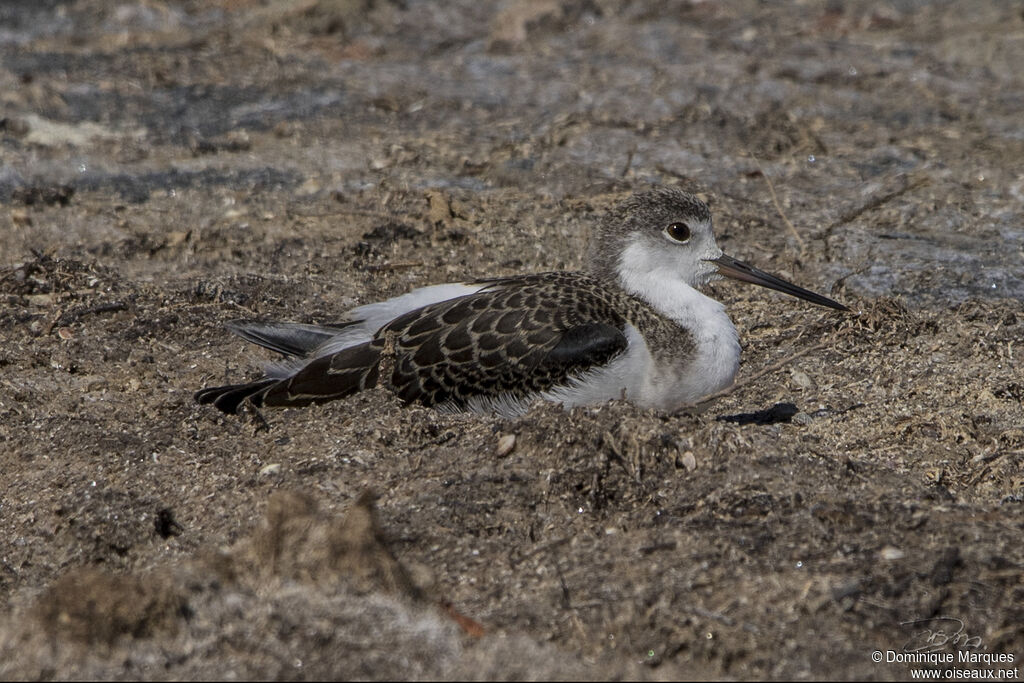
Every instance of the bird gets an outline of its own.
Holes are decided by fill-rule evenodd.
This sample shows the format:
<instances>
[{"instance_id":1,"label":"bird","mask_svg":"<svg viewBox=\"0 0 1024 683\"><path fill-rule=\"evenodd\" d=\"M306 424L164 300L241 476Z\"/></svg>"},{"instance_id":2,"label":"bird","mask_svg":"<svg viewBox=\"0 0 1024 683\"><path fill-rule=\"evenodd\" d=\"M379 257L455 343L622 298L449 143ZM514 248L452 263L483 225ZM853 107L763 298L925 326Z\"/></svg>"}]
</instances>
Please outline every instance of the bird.
<instances>
[{"instance_id":1,"label":"bird","mask_svg":"<svg viewBox=\"0 0 1024 683\"><path fill-rule=\"evenodd\" d=\"M538 398L573 408L622 398L644 408L670 412L731 386L738 370L741 349L738 334L723 305L699 290L710 282L724 276L763 286L842 312L848 307L725 255L714 240L710 210L702 199L672 186L636 192L610 209L600 220L589 243L585 271L563 271L484 278L422 287L400 296L354 308L338 323L319 325L288 322L232 321L226 327L243 339L284 355L284 360L266 365L264 377L253 381L205 388L195 393L195 400L233 415L245 404L258 407L297 407L337 400L382 384L406 404L420 404L448 412L467 411L511 417L522 415Z\"/></svg>"}]
</instances>

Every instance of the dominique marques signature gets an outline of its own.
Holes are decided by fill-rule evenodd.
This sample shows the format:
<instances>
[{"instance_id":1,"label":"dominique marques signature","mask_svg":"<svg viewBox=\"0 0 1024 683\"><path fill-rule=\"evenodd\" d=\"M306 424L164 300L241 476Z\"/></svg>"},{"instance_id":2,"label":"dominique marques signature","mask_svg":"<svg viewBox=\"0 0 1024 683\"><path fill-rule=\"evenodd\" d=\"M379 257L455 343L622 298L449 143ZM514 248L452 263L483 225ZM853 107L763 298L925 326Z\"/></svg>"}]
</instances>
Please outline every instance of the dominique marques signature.
<instances>
[{"instance_id":1,"label":"dominique marques signature","mask_svg":"<svg viewBox=\"0 0 1024 683\"><path fill-rule=\"evenodd\" d=\"M903 622L899 625L916 629L911 638L903 646L903 652L933 652L941 650L948 646L964 648L984 649L981 636L967 634L964 622L960 619L952 617L934 617Z\"/></svg>"}]
</instances>

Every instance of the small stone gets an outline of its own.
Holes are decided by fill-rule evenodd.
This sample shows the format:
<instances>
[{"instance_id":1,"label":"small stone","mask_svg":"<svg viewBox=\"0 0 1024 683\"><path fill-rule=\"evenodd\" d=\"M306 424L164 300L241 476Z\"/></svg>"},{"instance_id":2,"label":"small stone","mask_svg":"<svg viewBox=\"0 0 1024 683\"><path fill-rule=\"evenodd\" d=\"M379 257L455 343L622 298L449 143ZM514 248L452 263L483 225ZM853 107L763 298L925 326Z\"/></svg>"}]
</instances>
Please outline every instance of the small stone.
<instances>
[{"instance_id":1,"label":"small stone","mask_svg":"<svg viewBox=\"0 0 1024 683\"><path fill-rule=\"evenodd\" d=\"M815 383L807 373L799 369L795 368L790 371L791 377L796 385L806 390L812 389L815 387Z\"/></svg>"},{"instance_id":2,"label":"small stone","mask_svg":"<svg viewBox=\"0 0 1024 683\"><path fill-rule=\"evenodd\" d=\"M516 437L514 434L508 434L500 437L497 444L496 455L499 457L504 457L510 454L515 447Z\"/></svg>"},{"instance_id":3,"label":"small stone","mask_svg":"<svg viewBox=\"0 0 1024 683\"><path fill-rule=\"evenodd\" d=\"M272 463L262 467L259 471L259 476L275 476L279 474L282 468L281 464L277 463Z\"/></svg>"},{"instance_id":4,"label":"small stone","mask_svg":"<svg viewBox=\"0 0 1024 683\"><path fill-rule=\"evenodd\" d=\"M185 231L172 231L167 234L166 245L169 247L175 247L184 244L191 236L191 230L187 230Z\"/></svg>"},{"instance_id":5,"label":"small stone","mask_svg":"<svg viewBox=\"0 0 1024 683\"><path fill-rule=\"evenodd\" d=\"M896 561L902 559L905 555L904 551L892 546L886 546L880 550L880 556L883 560L890 561Z\"/></svg>"},{"instance_id":6,"label":"small stone","mask_svg":"<svg viewBox=\"0 0 1024 683\"><path fill-rule=\"evenodd\" d=\"M680 457L680 461L684 468L689 472L694 471L697 465L694 453L691 451L685 451Z\"/></svg>"},{"instance_id":7,"label":"small stone","mask_svg":"<svg viewBox=\"0 0 1024 683\"><path fill-rule=\"evenodd\" d=\"M406 565L406 570L413 585L424 592L428 592L437 585L437 578L435 573L429 565L413 561L409 561Z\"/></svg>"}]
</instances>

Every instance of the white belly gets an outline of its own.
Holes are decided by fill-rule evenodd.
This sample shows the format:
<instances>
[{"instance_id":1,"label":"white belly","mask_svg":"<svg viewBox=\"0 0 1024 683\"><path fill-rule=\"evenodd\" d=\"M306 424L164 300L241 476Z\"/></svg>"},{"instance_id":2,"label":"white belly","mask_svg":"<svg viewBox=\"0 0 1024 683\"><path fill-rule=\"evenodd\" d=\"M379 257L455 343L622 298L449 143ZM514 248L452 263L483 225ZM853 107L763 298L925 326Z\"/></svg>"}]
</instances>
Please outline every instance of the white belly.
<instances>
[{"instance_id":1,"label":"white belly","mask_svg":"<svg viewBox=\"0 0 1024 683\"><path fill-rule=\"evenodd\" d=\"M695 340L695 354L659 362L655 360L641 334L632 326L626 327L627 351L603 368L592 370L562 386L543 393L541 398L561 403L568 407L594 404L614 399L626 399L644 408L672 411L731 385L738 369L740 350L735 329L723 313L724 324L706 326Z\"/></svg>"}]
</instances>

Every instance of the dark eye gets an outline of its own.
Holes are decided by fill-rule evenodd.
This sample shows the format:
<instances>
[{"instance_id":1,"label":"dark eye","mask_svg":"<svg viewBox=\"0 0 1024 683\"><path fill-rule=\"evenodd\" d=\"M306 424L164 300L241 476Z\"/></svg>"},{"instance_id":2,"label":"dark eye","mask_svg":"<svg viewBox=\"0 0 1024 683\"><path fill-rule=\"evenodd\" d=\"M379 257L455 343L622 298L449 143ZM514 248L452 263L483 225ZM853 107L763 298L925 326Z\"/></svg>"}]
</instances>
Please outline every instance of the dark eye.
<instances>
[{"instance_id":1,"label":"dark eye","mask_svg":"<svg viewBox=\"0 0 1024 683\"><path fill-rule=\"evenodd\" d=\"M677 222L669 225L665 230L666 234L672 239L678 242L683 243L687 242L691 236L691 230L687 223Z\"/></svg>"}]
</instances>

